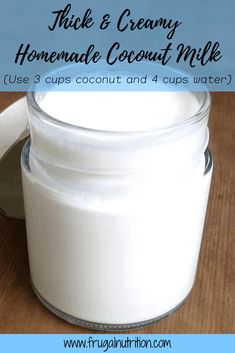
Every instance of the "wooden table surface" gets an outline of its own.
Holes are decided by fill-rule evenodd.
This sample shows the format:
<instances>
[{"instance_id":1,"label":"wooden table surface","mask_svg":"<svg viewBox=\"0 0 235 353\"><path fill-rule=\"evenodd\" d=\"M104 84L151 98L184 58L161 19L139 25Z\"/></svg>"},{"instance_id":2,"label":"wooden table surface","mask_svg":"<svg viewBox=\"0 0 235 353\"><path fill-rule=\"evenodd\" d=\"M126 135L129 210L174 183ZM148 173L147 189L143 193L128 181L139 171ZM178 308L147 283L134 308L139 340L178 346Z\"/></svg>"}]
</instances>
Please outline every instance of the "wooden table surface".
<instances>
[{"instance_id":1,"label":"wooden table surface","mask_svg":"<svg viewBox=\"0 0 235 353\"><path fill-rule=\"evenodd\" d=\"M160 321L153 326L127 332L138 333L235 333L235 184L235 93L215 93L213 97L213 102L210 123L210 147L213 154L214 164L214 172L204 233L196 281L192 293L186 302L179 310L169 317ZM88 330L73 326L63 321L52 314L37 300L30 285L24 221L9 219L0 214L0 333L95 333L95 331ZM18 93L0 93L0 111L22 95Z\"/></svg>"}]
</instances>

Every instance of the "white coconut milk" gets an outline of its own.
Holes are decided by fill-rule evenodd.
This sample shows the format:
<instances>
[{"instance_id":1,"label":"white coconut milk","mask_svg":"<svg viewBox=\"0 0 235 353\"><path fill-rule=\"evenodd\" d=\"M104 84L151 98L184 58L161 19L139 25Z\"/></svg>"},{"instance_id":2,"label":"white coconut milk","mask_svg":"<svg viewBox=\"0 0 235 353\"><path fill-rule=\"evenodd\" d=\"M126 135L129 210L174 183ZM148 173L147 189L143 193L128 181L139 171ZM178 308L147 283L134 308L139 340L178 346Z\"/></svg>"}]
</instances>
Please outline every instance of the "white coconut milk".
<instances>
[{"instance_id":1,"label":"white coconut milk","mask_svg":"<svg viewBox=\"0 0 235 353\"><path fill-rule=\"evenodd\" d=\"M204 112L204 117L193 122L189 119L200 109L202 97L192 93L166 92L49 92L35 95L35 99L42 110L57 120L48 117L29 100L32 142L29 154L29 164L23 162L23 181L28 245L32 282L40 296L53 307L66 314L69 321L73 318L103 324L132 324L160 317L177 307L188 295L193 285L198 259L212 171L205 173L205 152L208 142L207 116L209 111Z\"/></svg>"}]
</instances>

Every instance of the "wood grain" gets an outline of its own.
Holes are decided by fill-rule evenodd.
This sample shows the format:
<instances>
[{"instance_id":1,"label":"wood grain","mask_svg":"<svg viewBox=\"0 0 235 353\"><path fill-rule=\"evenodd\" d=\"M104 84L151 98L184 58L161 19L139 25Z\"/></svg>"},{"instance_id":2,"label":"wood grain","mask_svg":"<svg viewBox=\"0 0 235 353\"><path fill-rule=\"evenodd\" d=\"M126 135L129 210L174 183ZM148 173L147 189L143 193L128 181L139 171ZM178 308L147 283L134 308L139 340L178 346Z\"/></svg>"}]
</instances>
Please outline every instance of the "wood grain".
<instances>
[{"instance_id":1,"label":"wood grain","mask_svg":"<svg viewBox=\"0 0 235 353\"><path fill-rule=\"evenodd\" d=\"M235 184L235 93L214 93L210 125L211 138L210 145L214 160L214 172L204 233L196 281L192 293L186 302L176 313L152 326L128 332L137 333L235 333ZM52 314L39 303L30 286L25 229L24 222L6 218L0 214L0 333L92 333L92 331L73 326L63 321ZM22 95L17 93L0 93L0 111Z\"/></svg>"}]
</instances>

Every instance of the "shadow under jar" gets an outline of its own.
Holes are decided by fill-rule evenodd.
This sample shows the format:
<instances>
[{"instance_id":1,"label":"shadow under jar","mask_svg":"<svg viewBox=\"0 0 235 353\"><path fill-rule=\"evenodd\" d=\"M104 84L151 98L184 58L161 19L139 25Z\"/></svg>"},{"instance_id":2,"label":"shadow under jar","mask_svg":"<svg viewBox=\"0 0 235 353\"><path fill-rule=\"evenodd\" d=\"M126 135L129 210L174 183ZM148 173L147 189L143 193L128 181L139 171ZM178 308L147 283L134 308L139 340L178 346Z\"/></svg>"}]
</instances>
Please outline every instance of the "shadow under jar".
<instances>
[{"instance_id":1,"label":"shadow under jar","mask_svg":"<svg viewBox=\"0 0 235 353\"><path fill-rule=\"evenodd\" d=\"M25 145L22 156L22 169L28 248L32 285L38 297L47 308L62 318L74 324L95 329L112 330L135 328L150 324L172 312L183 303L193 286L200 248L212 171L212 161L208 146L208 116L210 108L210 97L208 93L152 92L65 92L35 93L28 93L31 140ZM119 122L113 121L114 130L110 131L110 117L103 107L104 102L112 110L123 108ZM96 107L96 120L91 113L85 113L81 106L86 100ZM142 106L148 107L152 113L141 117ZM171 109L174 119L164 119L164 112ZM99 118L103 119L102 128L98 130ZM179 109L176 117L174 103ZM134 108L135 119L130 118ZM84 127L86 120L90 125ZM164 102L164 108L158 109Z\"/></svg>"}]
</instances>

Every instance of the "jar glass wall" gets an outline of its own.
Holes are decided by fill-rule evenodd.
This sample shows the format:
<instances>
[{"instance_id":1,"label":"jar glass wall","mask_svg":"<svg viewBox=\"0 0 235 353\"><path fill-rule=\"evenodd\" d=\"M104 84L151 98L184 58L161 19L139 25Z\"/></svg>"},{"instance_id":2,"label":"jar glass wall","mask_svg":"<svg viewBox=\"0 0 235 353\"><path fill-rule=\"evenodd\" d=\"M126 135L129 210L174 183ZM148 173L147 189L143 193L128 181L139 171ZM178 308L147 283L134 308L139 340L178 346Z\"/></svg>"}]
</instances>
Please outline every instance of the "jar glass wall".
<instances>
[{"instance_id":1,"label":"jar glass wall","mask_svg":"<svg viewBox=\"0 0 235 353\"><path fill-rule=\"evenodd\" d=\"M200 248L212 171L212 164L208 146L208 117L210 106L209 93L190 93L198 104L198 108L192 116L182 118L181 122L162 127L133 131L109 131L81 127L61 121L43 110L39 104L44 94L31 92L28 96L31 142L26 145L22 157L22 170L30 270L34 289L40 300L52 311L66 320L83 326L104 329L124 329L149 324L175 310L185 299L193 286ZM120 92L113 92L117 99Z\"/></svg>"}]
</instances>

